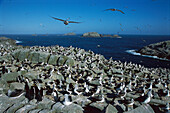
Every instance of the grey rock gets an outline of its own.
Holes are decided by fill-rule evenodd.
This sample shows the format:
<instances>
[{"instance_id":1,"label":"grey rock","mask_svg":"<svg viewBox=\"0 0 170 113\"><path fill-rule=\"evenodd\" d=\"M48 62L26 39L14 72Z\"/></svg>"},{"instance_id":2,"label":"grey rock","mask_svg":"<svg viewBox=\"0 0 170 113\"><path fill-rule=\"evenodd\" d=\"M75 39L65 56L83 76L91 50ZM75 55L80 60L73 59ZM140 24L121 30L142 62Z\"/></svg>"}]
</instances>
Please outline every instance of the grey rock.
<instances>
[{"instance_id":1,"label":"grey rock","mask_svg":"<svg viewBox=\"0 0 170 113\"><path fill-rule=\"evenodd\" d=\"M130 111L124 113L155 113L151 106L149 104L146 104L142 105Z\"/></svg>"},{"instance_id":2,"label":"grey rock","mask_svg":"<svg viewBox=\"0 0 170 113\"><path fill-rule=\"evenodd\" d=\"M2 75L1 79L6 81L7 82L16 82L17 78L19 75L17 72L11 72L13 73L9 73Z\"/></svg>"},{"instance_id":3,"label":"grey rock","mask_svg":"<svg viewBox=\"0 0 170 113\"><path fill-rule=\"evenodd\" d=\"M64 105L59 102L58 102L52 106L52 110L55 110L57 112L61 112L64 107Z\"/></svg>"},{"instance_id":4,"label":"grey rock","mask_svg":"<svg viewBox=\"0 0 170 113\"><path fill-rule=\"evenodd\" d=\"M49 53L41 52L39 52L39 62L42 62L47 63L48 59L49 59L50 55Z\"/></svg>"},{"instance_id":5,"label":"grey rock","mask_svg":"<svg viewBox=\"0 0 170 113\"><path fill-rule=\"evenodd\" d=\"M117 113L118 112L116 108L110 104L109 104L106 109L106 112L104 113Z\"/></svg>"},{"instance_id":6,"label":"grey rock","mask_svg":"<svg viewBox=\"0 0 170 113\"><path fill-rule=\"evenodd\" d=\"M38 63L39 61L39 53L37 52L32 52L30 53L32 57L31 59L32 63Z\"/></svg>"},{"instance_id":7,"label":"grey rock","mask_svg":"<svg viewBox=\"0 0 170 113\"><path fill-rule=\"evenodd\" d=\"M16 59L18 59L18 57L21 51L20 50L16 50L10 54Z\"/></svg>"},{"instance_id":8,"label":"grey rock","mask_svg":"<svg viewBox=\"0 0 170 113\"><path fill-rule=\"evenodd\" d=\"M28 101L25 99L25 100L18 103L15 103L13 106L8 109L6 113L14 113L19 109L23 107L24 107L25 103L26 105Z\"/></svg>"},{"instance_id":9,"label":"grey rock","mask_svg":"<svg viewBox=\"0 0 170 113\"><path fill-rule=\"evenodd\" d=\"M64 107L62 111L62 112L67 113L83 113L83 108L79 105L72 103L71 105L65 106Z\"/></svg>"},{"instance_id":10,"label":"grey rock","mask_svg":"<svg viewBox=\"0 0 170 113\"><path fill-rule=\"evenodd\" d=\"M44 109L40 111L38 112L40 113L51 113L49 109Z\"/></svg>"},{"instance_id":11,"label":"grey rock","mask_svg":"<svg viewBox=\"0 0 170 113\"><path fill-rule=\"evenodd\" d=\"M95 102L93 103L91 103L90 106L93 107L94 107L100 110L101 111L102 111L106 108L107 104L108 103L103 102L105 103Z\"/></svg>"},{"instance_id":12,"label":"grey rock","mask_svg":"<svg viewBox=\"0 0 170 113\"><path fill-rule=\"evenodd\" d=\"M36 106L32 105L26 105L16 111L15 113L24 113L22 112L26 113L30 111L31 110L36 108Z\"/></svg>"},{"instance_id":13,"label":"grey rock","mask_svg":"<svg viewBox=\"0 0 170 113\"><path fill-rule=\"evenodd\" d=\"M38 113L43 109L35 109L30 111L28 112L30 113Z\"/></svg>"},{"instance_id":14,"label":"grey rock","mask_svg":"<svg viewBox=\"0 0 170 113\"><path fill-rule=\"evenodd\" d=\"M10 89L13 90L24 90L25 86L24 83L23 83L14 82L10 84Z\"/></svg>"},{"instance_id":15,"label":"grey rock","mask_svg":"<svg viewBox=\"0 0 170 113\"><path fill-rule=\"evenodd\" d=\"M40 109L49 109L50 107L50 110L52 106L55 102L51 100L46 98L45 96L42 101L37 104L37 108Z\"/></svg>"},{"instance_id":16,"label":"grey rock","mask_svg":"<svg viewBox=\"0 0 170 113\"><path fill-rule=\"evenodd\" d=\"M60 57L57 64L60 66L65 64L65 63L68 58L69 57L64 56L60 56Z\"/></svg>"},{"instance_id":17,"label":"grey rock","mask_svg":"<svg viewBox=\"0 0 170 113\"><path fill-rule=\"evenodd\" d=\"M52 65L56 65L57 63L57 59L58 61L59 57L55 55L51 55L48 61L48 64Z\"/></svg>"},{"instance_id":18,"label":"grey rock","mask_svg":"<svg viewBox=\"0 0 170 113\"><path fill-rule=\"evenodd\" d=\"M30 54L30 50L28 49L24 49L20 50L18 57L19 61L23 61L28 58L29 52Z\"/></svg>"},{"instance_id":19,"label":"grey rock","mask_svg":"<svg viewBox=\"0 0 170 113\"><path fill-rule=\"evenodd\" d=\"M64 63L69 66L74 66L74 62L75 62L72 58L68 58L66 62Z\"/></svg>"}]
</instances>

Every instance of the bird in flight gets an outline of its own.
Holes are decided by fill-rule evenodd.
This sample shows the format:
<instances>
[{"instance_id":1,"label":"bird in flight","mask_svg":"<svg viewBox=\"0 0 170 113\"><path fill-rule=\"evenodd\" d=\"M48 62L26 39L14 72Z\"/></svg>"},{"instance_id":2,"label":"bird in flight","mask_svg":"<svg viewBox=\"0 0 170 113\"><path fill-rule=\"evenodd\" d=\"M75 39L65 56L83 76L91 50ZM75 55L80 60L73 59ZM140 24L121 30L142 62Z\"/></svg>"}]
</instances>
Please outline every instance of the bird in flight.
<instances>
[{"instance_id":1,"label":"bird in flight","mask_svg":"<svg viewBox=\"0 0 170 113\"><path fill-rule=\"evenodd\" d=\"M110 11L108 10L113 11L118 11L122 13L122 14L126 14L124 12L118 9L112 8L114 9L107 9L103 11Z\"/></svg>"},{"instance_id":2,"label":"bird in flight","mask_svg":"<svg viewBox=\"0 0 170 113\"><path fill-rule=\"evenodd\" d=\"M63 21L65 25L68 25L70 23L81 23L81 22L69 21L68 20L68 19L65 20L53 17L52 18L56 20Z\"/></svg>"}]
</instances>

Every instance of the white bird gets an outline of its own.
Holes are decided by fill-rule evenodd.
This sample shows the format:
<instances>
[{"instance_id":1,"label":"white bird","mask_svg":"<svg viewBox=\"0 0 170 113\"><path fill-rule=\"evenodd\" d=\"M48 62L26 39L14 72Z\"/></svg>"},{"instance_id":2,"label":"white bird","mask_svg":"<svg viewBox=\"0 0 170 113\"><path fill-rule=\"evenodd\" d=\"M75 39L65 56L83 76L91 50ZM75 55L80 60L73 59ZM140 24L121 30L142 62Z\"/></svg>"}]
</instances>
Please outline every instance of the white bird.
<instances>
[{"instance_id":1,"label":"white bird","mask_svg":"<svg viewBox=\"0 0 170 113\"><path fill-rule=\"evenodd\" d=\"M64 96L65 98L63 104L67 106L73 103L69 100L68 94L65 94Z\"/></svg>"}]
</instances>

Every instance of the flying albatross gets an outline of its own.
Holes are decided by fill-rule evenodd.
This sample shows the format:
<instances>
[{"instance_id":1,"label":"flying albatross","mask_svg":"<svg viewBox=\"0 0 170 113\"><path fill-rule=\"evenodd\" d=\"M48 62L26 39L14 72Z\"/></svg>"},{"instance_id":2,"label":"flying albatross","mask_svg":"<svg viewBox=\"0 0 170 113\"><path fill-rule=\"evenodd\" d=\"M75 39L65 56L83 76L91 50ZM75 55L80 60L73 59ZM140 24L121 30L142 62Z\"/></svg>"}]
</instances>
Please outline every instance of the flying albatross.
<instances>
[{"instance_id":1,"label":"flying albatross","mask_svg":"<svg viewBox=\"0 0 170 113\"><path fill-rule=\"evenodd\" d=\"M110 10L113 11L118 11L122 13L122 14L126 14L124 12L118 9L112 8L114 9L107 9L103 11L107 11Z\"/></svg>"},{"instance_id":2,"label":"flying albatross","mask_svg":"<svg viewBox=\"0 0 170 113\"><path fill-rule=\"evenodd\" d=\"M52 18L56 20L63 21L65 25L68 25L70 23L81 23L81 22L69 21L68 20L68 19L65 20L53 17Z\"/></svg>"}]
</instances>

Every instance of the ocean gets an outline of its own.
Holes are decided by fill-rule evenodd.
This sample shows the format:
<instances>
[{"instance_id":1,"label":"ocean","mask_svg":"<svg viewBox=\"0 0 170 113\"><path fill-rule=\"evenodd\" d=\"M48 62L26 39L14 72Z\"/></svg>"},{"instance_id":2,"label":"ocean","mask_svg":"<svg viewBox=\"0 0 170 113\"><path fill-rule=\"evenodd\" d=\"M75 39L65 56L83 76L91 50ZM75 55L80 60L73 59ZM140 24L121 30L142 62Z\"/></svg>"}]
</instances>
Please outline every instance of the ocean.
<instances>
[{"instance_id":1,"label":"ocean","mask_svg":"<svg viewBox=\"0 0 170 113\"><path fill-rule=\"evenodd\" d=\"M100 38L90 38L81 37L81 35L68 36L60 35L39 35L35 36L29 35L0 35L1 36L5 36L12 39L17 40L17 44L19 45L28 46L47 46L58 45L66 47L72 46L87 50L91 50L96 53L104 55L104 57L108 60L111 56L113 60L119 60L123 62L130 62L143 65L143 66L151 68L160 68L158 67L165 68L170 68L170 61L167 61L162 59L158 59L155 57L142 56L133 52L135 50L137 50L141 48L150 44L168 40L170 40L170 36L158 35L121 35L122 38L112 38L108 37Z\"/></svg>"}]
</instances>

